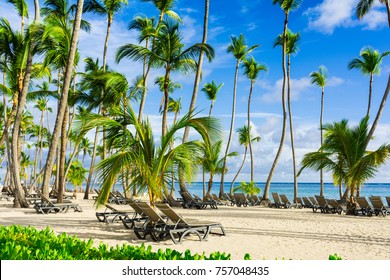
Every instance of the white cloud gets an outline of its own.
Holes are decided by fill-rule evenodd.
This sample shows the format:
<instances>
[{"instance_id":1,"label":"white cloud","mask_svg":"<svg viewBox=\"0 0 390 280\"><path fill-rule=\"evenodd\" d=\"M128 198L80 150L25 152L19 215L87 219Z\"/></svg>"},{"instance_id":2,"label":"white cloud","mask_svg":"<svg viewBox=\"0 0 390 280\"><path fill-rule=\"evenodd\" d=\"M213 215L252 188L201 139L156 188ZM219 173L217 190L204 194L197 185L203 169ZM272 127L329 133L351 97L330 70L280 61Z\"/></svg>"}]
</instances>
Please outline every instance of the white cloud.
<instances>
[{"instance_id":1,"label":"white cloud","mask_svg":"<svg viewBox=\"0 0 390 280\"><path fill-rule=\"evenodd\" d=\"M281 92L283 84L283 79L279 79L272 85L260 84L260 86L267 90L265 94L261 96L261 100L268 103L280 102L281 100ZM312 87L312 85L310 81L310 78L306 77L302 77L304 78L296 79L291 79L291 99L292 101L297 100L300 98L301 94L311 87Z\"/></svg>"},{"instance_id":2,"label":"white cloud","mask_svg":"<svg viewBox=\"0 0 390 280\"><path fill-rule=\"evenodd\" d=\"M380 28L387 25L387 16L384 5L379 3L375 2L370 12L367 13L361 21L357 21L355 14L355 7L357 6L358 0L346 0L342 1L336 0L324 0L323 2L312 8L307 9L304 13L308 18L308 28L326 34L332 34L337 27L350 27L359 25L363 27L363 29L371 29L369 30Z\"/></svg>"}]
</instances>

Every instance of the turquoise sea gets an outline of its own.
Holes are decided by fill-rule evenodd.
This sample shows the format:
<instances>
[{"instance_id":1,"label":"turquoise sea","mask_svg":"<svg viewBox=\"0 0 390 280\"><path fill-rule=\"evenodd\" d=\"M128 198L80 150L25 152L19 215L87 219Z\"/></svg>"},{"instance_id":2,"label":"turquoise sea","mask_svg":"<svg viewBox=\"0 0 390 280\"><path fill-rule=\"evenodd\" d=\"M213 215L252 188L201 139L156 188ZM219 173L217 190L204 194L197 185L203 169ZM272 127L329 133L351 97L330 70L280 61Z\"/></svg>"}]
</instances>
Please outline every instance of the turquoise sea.
<instances>
[{"instance_id":1,"label":"turquoise sea","mask_svg":"<svg viewBox=\"0 0 390 280\"><path fill-rule=\"evenodd\" d=\"M361 196L369 196L373 195L384 196L390 196L390 183L366 183L361 189ZM298 183L298 197L307 196L313 196L320 193L320 183ZM270 194L270 198L272 192L283 193L291 200L293 199L294 185L293 183L282 183L277 182L271 183ZM324 183L324 196L327 198L332 198L339 199L339 188L335 186L331 183ZM203 193L203 182L194 182L187 186L189 190L192 194L196 194L201 197ZM215 182L212 189L211 193L219 194L219 182ZM264 191L265 183L263 182L258 182L257 185L261 190L259 195L262 196ZM230 192L230 182L225 182L224 187L225 192ZM176 186L176 192L177 197L180 197L178 191L180 186ZM241 183L238 182L233 185L237 186Z\"/></svg>"}]
</instances>

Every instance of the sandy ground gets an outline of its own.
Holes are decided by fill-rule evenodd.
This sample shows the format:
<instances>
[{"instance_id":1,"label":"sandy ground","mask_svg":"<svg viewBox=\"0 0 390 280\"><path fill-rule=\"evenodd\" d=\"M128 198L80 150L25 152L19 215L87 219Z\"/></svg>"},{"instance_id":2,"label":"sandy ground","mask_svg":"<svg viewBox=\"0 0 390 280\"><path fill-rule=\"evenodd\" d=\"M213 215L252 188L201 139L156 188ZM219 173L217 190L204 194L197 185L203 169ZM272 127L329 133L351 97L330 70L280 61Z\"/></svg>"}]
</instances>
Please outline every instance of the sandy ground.
<instances>
[{"instance_id":1,"label":"sandy ground","mask_svg":"<svg viewBox=\"0 0 390 280\"><path fill-rule=\"evenodd\" d=\"M65 232L83 239L93 239L96 244L103 242L110 245L127 243L128 244L139 245L143 242L157 250L159 248L171 248L182 252L189 248L192 253L209 253L217 251L231 253L232 259L241 260L247 252L255 259L281 259L326 260L330 254L336 253L345 259L352 260L390 260L390 217L381 217L351 216L332 214L313 213L311 209L272 209L258 206L252 207L220 206L218 210L211 209L199 210L194 210L175 208L175 210L185 217L221 222L227 232L227 236L211 235L207 241L201 242L196 237L187 239L181 244L176 245L170 240L154 242L150 239L144 240L138 240L132 230L128 230L120 223L113 223L109 224L98 222L95 216L96 209L93 200L72 200L84 209L81 213L72 211L65 213L43 215L37 213L33 208L27 209L12 209L12 202L0 200L0 225L28 225L41 229L49 226L57 233ZM120 209L131 211L129 206L114 206Z\"/></svg>"}]
</instances>

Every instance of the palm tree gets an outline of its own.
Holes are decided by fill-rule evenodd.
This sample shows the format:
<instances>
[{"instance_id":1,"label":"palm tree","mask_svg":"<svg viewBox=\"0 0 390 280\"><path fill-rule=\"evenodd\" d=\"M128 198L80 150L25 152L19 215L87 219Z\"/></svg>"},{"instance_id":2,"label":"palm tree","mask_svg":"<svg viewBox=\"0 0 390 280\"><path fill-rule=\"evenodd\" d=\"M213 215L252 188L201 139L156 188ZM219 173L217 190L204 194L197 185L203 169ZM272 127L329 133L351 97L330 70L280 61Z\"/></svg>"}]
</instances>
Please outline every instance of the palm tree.
<instances>
[{"instance_id":1,"label":"palm tree","mask_svg":"<svg viewBox=\"0 0 390 280\"><path fill-rule=\"evenodd\" d=\"M244 75L246 75L250 81L250 88L248 100L247 120L248 136L248 144L250 153L251 165L251 178L250 182L254 182L254 163L252 146L251 141L252 143L251 132L251 121L250 117L251 105L251 101L253 89L255 82L259 75L261 71L268 71L267 67L265 65L257 63L255 59L253 57L249 57L251 58L245 60L243 65L244 71ZM260 137L257 137L253 139L259 139L256 141L260 141Z\"/></svg>"},{"instance_id":2,"label":"palm tree","mask_svg":"<svg viewBox=\"0 0 390 280\"><path fill-rule=\"evenodd\" d=\"M63 86L56 119L55 126L53 130L52 140L50 146L46 161L46 167L44 172L43 179L42 190L43 194L47 196L49 192L49 187L54 161L55 153L57 149L58 141L61 131L61 127L65 117L66 110L68 106L68 97L75 59L77 47L78 38L80 29L82 13L83 6L84 0L78 0L77 3L76 11L73 29L69 51L68 61L65 70ZM60 202L62 199L62 195L60 192L59 198Z\"/></svg>"},{"instance_id":3,"label":"palm tree","mask_svg":"<svg viewBox=\"0 0 390 280\"><path fill-rule=\"evenodd\" d=\"M257 187L255 183L253 182L248 183L244 182L241 182L240 185L234 188L233 191L234 192L240 191L246 194L251 195L257 195L259 192L260 194L261 189Z\"/></svg>"},{"instance_id":4,"label":"palm tree","mask_svg":"<svg viewBox=\"0 0 390 280\"><path fill-rule=\"evenodd\" d=\"M368 140L367 145L372 138L383 111L386 103L387 97L390 91L390 73L388 77L388 82L384 93L377 113L373 123L369 132L368 136L369 142ZM356 12L358 16L359 19L363 18L366 13L372 8L374 0L360 0L356 8ZM388 23L390 29L390 14L389 1L387 0L379 0L380 2L385 4L387 9Z\"/></svg>"},{"instance_id":5,"label":"palm tree","mask_svg":"<svg viewBox=\"0 0 390 280\"><path fill-rule=\"evenodd\" d=\"M296 55L298 51L298 43L300 39L300 33L293 33L291 30L287 29L286 38L287 42L286 43L287 65L287 99L289 122L290 134L291 148L292 152L293 168L294 192L294 201L295 203L298 196L298 189L296 163L295 149L293 123L291 103L291 87L290 83L291 73L291 55ZM274 47L278 45L283 45L283 36L281 33L276 39L274 43Z\"/></svg>"},{"instance_id":6,"label":"palm tree","mask_svg":"<svg viewBox=\"0 0 390 280\"><path fill-rule=\"evenodd\" d=\"M82 159L82 163L84 166L85 156L88 154L90 157L92 154L92 149L93 151L92 145L93 143L87 137L83 137L80 143L80 147L79 145L80 150L82 150L83 154Z\"/></svg>"},{"instance_id":7,"label":"palm tree","mask_svg":"<svg viewBox=\"0 0 390 280\"><path fill-rule=\"evenodd\" d=\"M155 84L158 85L160 90L163 94L160 104L159 111L162 112L163 108L163 104L165 104L164 88L165 86L165 77L163 76L157 76L155 80ZM173 93L176 89L182 89L182 87L180 83L172 82L174 81L169 80L168 83L168 91L169 93ZM169 104L168 105L169 107Z\"/></svg>"},{"instance_id":8,"label":"palm tree","mask_svg":"<svg viewBox=\"0 0 390 280\"><path fill-rule=\"evenodd\" d=\"M350 61L348 65L348 69L357 69L361 71L363 75L369 75L370 79L369 84L369 94L367 112L366 116L370 116L370 111L372 95L372 91L373 79L374 75L379 75L383 57L384 57L390 54L390 51L387 51L381 54L378 50L374 50L373 48L369 47L364 47L360 52L360 58L355 58Z\"/></svg>"},{"instance_id":9,"label":"palm tree","mask_svg":"<svg viewBox=\"0 0 390 280\"><path fill-rule=\"evenodd\" d=\"M125 45L119 48L116 55L117 62L126 57L132 58L135 61L143 61L144 57L148 57L149 63L152 67L161 67L165 68L164 93L164 100L162 124L162 135L166 135L167 125L167 118L169 94L169 84L171 72L178 71L185 73L196 70L197 63L194 59L203 49L210 62L214 56L214 51L211 46L204 44L195 44L186 49L182 50L184 46L181 42L182 38L177 23L163 21L154 42L152 50L150 50L142 46L131 44Z\"/></svg>"},{"instance_id":10,"label":"palm tree","mask_svg":"<svg viewBox=\"0 0 390 280\"><path fill-rule=\"evenodd\" d=\"M369 11L372 7L375 1L376 0L359 0L359 2L356 7L356 14L358 18L358 19L362 19ZM390 10L389 1L387 0L379 0L379 2L386 5L387 12L388 18L388 25L390 29Z\"/></svg>"},{"instance_id":11,"label":"palm tree","mask_svg":"<svg viewBox=\"0 0 390 280\"><path fill-rule=\"evenodd\" d=\"M306 168L310 168L316 170L324 169L333 172L334 182L343 181L350 191L350 203L354 202L355 191L359 189L367 180L374 177L380 165L384 164L387 159L390 155L390 145L381 145L376 151L366 151L368 139L368 116L362 119L358 125L352 128L348 126L348 121L344 120L330 124L324 125L323 129L325 130L324 138L324 142L318 151L306 154L302 161L302 167L299 173Z\"/></svg>"},{"instance_id":12,"label":"palm tree","mask_svg":"<svg viewBox=\"0 0 390 280\"><path fill-rule=\"evenodd\" d=\"M325 91L324 90L327 83L327 79L328 75L326 66L321 65L320 67L319 65L319 70L314 72L310 73L311 81L312 84L315 84L321 88L321 100L320 121L320 143L322 147L323 141L323 128L322 130L323 124L324 100L324 95ZM320 195L323 196L324 192L323 171L321 168L320 173Z\"/></svg>"},{"instance_id":13,"label":"palm tree","mask_svg":"<svg viewBox=\"0 0 390 280\"><path fill-rule=\"evenodd\" d=\"M209 178L207 191L205 197L211 194L210 193L213 185L213 180L215 175L219 175L226 171L223 168L224 157L220 158L222 148L223 140L208 144L205 142L202 146L203 152L203 156L201 160L203 169L203 172L208 172L210 177ZM233 156L237 156L238 154L237 152L233 152L227 155L229 157Z\"/></svg>"},{"instance_id":14,"label":"palm tree","mask_svg":"<svg viewBox=\"0 0 390 280\"><path fill-rule=\"evenodd\" d=\"M79 161L73 161L69 169L69 173L67 175L67 181L71 182L73 185L75 190L78 190L78 187L80 187L80 191L81 191L81 187L86 178L86 176L85 176L88 170L84 168L81 162Z\"/></svg>"},{"instance_id":15,"label":"palm tree","mask_svg":"<svg viewBox=\"0 0 390 280\"><path fill-rule=\"evenodd\" d=\"M279 4L285 14L284 26L283 31L282 57L282 61L283 77L281 103L282 101L282 109L283 121L281 137L279 147L276 154L275 158L268 176L264 190L263 200L269 201L269 192L271 181L283 148L285 137L287 116L285 100L286 98L285 94L286 88L287 76L286 61L285 61L287 50L287 36L288 24L289 12L293 11L299 7L302 1L300 0L273 0L273 4Z\"/></svg>"},{"instance_id":16,"label":"palm tree","mask_svg":"<svg viewBox=\"0 0 390 280\"><path fill-rule=\"evenodd\" d=\"M245 60L246 56L256 48L258 47L258 45L254 45L250 47L247 46L245 38L241 33L238 38L234 36L231 36L231 44L228 46L227 51L228 53L232 53L236 60L235 74L234 79L233 93L232 108L230 128L228 140L225 153L223 167L223 171L221 175L221 179L220 190L219 196L221 197L224 192L223 188L224 182L224 177L226 168L227 160L227 155L228 155L232 138L232 134L234 129L234 125L236 104L237 85L238 77L238 70L241 62Z\"/></svg>"},{"instance_id":17,"label":"palm tree","mask_svg":"<svg viewBox=\"0 0 390 280\"><path fill-rule=\"evenodd\" d=\"M244 165L246 159L248 147L250 142L255 141L259 142L261 138L259 137L255 137L250 140L250 136L248 126L244 125L244 126L238 129L237 132L239 135L239 142L241 146L242 144L245 148L243 160L235 176L232 181L230 189L230 193L232 193L234 192L233 188L234 184L242 169ZM254 180L252 177L250 182L254 182Z\"/></svg>"},{"instance_id":18,"label":"palm tree","mask_svg":"<svg viewBox=\"0 0 390 280\"><path fill-rule=\"evenodd\" d=\"M186 115L170 127L165 135L161 137L160 145L156 147L150 123L146 120L139 123L135 114L132 108L128 106L125 113L125 118L137 135L137 138L132 135L128 142L119 149L111 156L100 162L97 168L99 172L99 177L102 182L101 191L97 200L98 205L106 203L109 193L117 178L121 175L123 170L129 170L132 175L131 185L141 190L147 190L149 195L150 201L153 205L157 198L161 198L163 192L171 178L171 169L179 164L186 167L182 169L188 181L195 175L196 167L196 158L201 155L201 143L199 140L186 142L170 150L170 144L178 131L188 125L195 129L205 142L215 141L221 134L221 127L217 120L208 117L200 118L194 118L192 113ZM112 119L90 114L90 116L84 116L78 120L76 124L80 125L79 130L86 131L96 126L100 126L104 123L109 127L113 127L123 128L123 124ZM113 112L118 115L123 114L123 110L113 109Z\"/></svg>"},{"instance_id":19,"label":"palm tree","mask_svg":"<svg viewBox=\"0 0 390 280\"><path fill-rule=\"evenodd\" d=\"M206 83L202 89L200 90L203 91L206 95L207 99L211 101L211 103L209 111L209 116L211 116L211 113L219 91L224 84L225 83L222 83L218 85L213 81L210 83Z\"/></svg>"}]
</instances>

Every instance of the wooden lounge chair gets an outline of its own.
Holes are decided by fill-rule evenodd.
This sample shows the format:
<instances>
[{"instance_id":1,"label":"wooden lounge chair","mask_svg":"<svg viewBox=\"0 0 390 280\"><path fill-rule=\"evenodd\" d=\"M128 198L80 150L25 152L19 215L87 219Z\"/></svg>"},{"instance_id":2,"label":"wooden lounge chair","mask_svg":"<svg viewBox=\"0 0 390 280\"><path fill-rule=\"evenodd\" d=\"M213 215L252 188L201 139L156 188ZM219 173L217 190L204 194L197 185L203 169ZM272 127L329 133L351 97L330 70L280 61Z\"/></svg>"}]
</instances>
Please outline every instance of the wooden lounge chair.
<instances>
[{"instance_id":1,"label":"wooden lounge chair","mask_svg":"<svg viewBox=\"0 0 390 280\"><path fill-rule=\"evenodd\" d=\"M360 212L363 215L372 216L374 212L373 209L373 208L368 201L366 197L356 197L356 201L358 205L355 209L354 214L358 216Z\"/></svg>"},{"instance_id":2,"label":"wooden lounge chair","mask_svg":"<svg viewBox=\"0 0 390 280\"><path fill-rule=\"evenodd\" d=\"M235 203L238 207L245 206L243 207L247 207L249 203L244 193L234 193Z\"/></svg>"},{"instance_id":3,"label":"wooden lounge chair","mask_svg":"<svg viewBox=\"0 0 390 280\"><path fill-rule=\"evenodd\" d=\"M183 208L193 208L193 207L197 209L204 209L208 206L213 209L217 209L217 203L214 201L208 201L206 202L202 201L198 201L193 198L189 192L179 192L183 199Z\"/></svg>"},{"instance_id":4,"label":"wooden lounge chair","mask_svg":"<svg viewBox=\"0 0 390 280\"><path fill-rule=\"evenodd\" d=\"M106 209L102 212L96 212L95 214L98 220L98 221L102 222L111 223L115 222L117 220L121 221L123 219L129 218L129 216L133 216L134 212L125 211L119 210L112 206L108 204L105 204Z\"/></svg>"},{"instance_id":5,"label":"wooden lounge chair","mask_svg":"<svg viewBox=\"0 0 390 280\"><path fill-rule=\"evenodd\" d=\"M134 231L138 238L145 239L148 234L155 241L161 241L164 237L169 236L175 244L181 243L184 237L192 233L197 235L200 241L201 241L207 237L206 234L208 234L206 226L190 227L182 227L177 224L172 223L168 220L156 212L148 203L144 202L138 202L136 203L143 212L146 213L149 219L140 227L133 227ZM168 204L163 204L171 209Z\"/></svg>"},{"instance_id":6,"label":"wooden lounge chair","mask_svg":"<svg viewBox=\"0 0 390 280\"><path fill-rule=\"evenodd\" d=\"M224 228L221 223L209 221L205 221L194 219L187 219L176 213L169 205L165 204L156 203L156 207L163 213L165 214L168 219L174 223L174 229L178 230L182 229L184 232L178 231L174 231L170 230L170 234L172 239L175 243L179 243L187 234L192 233L203 233L202 240L206 240L210 234L216 234L225 236L226 232ZM173 234L179 234L179 239L177 240ZM215 229L219 230L216 232L211 232ZM196 235L200 236L199 234Z\"/></svg>"},{"instance_id":7,"label":"wooden lounge chair","mask_svg":"<svg viewBox=\"0 0 390 280\"><path fill-rule=\"evenodd\" d=\"M369 197L371 203L373 207L373 211L377 217L380 213L384 217L388 214L390 213L390 209L385 206L380 196L373 196Z\"/></svg>"},{"instance_id":8,"label":"wooden lounge chair","mask_svg":"<svg viewBox=\"0 0 390 280\"><path fill-rule=\"evenodd\" d=\"M66 212L70 209L72 209L77 212L82 212L82 208L77 204L71 203L57 203L53 202L42 194L41 195L41 202L37 202L34 207L34 208L37 212L38 213L44 214L53 213Z\"/></svg>"}]
</instances>

